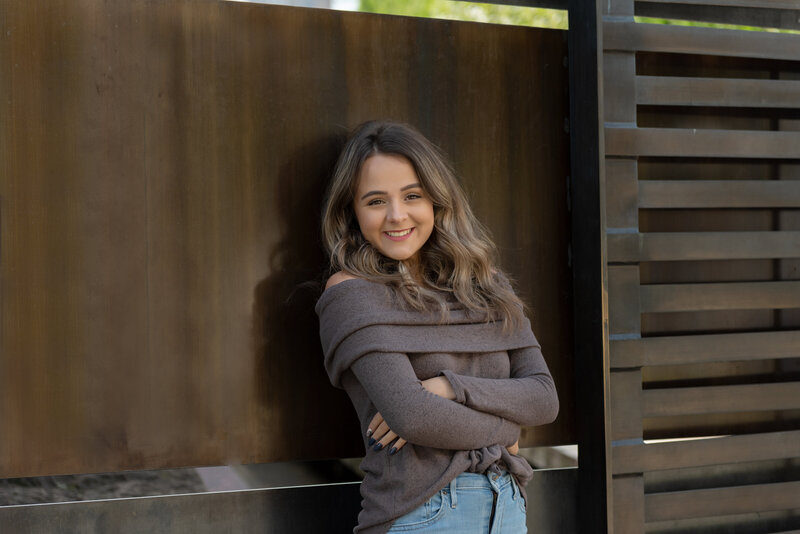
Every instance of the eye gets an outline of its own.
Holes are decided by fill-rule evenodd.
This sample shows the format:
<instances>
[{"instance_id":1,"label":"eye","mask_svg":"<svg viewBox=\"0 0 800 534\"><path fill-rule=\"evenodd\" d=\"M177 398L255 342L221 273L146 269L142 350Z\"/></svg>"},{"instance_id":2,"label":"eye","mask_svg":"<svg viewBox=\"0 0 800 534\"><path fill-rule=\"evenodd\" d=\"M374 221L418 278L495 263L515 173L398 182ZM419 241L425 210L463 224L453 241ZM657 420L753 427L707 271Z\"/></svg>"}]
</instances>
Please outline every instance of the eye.
<instances>
[{"instance_id":1,"label":"eye","mask_svg":"<svg viewBox=\"0 0 800 534\"><path fill-rule=\"evenodd\" d=\"M367 206L373 206L378 205L383 203L383 200L381 199L376 198L371 200L367 203Z\"/></svg>"},{"instance_id":2,"label":"eye","mask_svg":"<svg viewBox=\"0 0 800 534\"><path fill-rule=\"evenodd\" d=\"M419 193L409 193L406 197L407 200L414 200L422 198L422 195Z\"/></svg>"}]
</instances>

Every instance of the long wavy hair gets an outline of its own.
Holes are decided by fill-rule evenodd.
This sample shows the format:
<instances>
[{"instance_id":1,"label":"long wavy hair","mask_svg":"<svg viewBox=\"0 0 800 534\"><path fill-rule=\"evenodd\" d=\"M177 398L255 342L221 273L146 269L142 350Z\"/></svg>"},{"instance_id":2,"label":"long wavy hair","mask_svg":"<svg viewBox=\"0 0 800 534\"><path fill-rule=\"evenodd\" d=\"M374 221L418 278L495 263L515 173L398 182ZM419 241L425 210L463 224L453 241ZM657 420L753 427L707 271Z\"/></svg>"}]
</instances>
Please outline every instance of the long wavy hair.
<instances>
[{"instance_id":1,"label":"long wavy hair","mask_svg":"<svg viewBox=\"0 0 800 534\"><path fill-rule=\"evenodd\" d=\"M487 231L474 215L452 168L441 151L420 133L409 125L393 122L369 121L358 126L350 136L336 163L326 197L322 222L323 240L330 256L330 272L344 271L354 276L384 284L392 288L405 304L416 310L439 310L444 318L448 310L447 295L453 295L470 313L485 314L486 320L502 320L505 328L518 327L523 317L524 305L511 288L506 277L497 266L497 250ZM375 249L362 235L354 210L354 198L362 166L367 159L376 154L398 155L404 157L412 164L424 192L433 203L434 227L431 235L419 252L421 281L415 280L406 262L388 258Z\"/></svg>"}]
</instances>

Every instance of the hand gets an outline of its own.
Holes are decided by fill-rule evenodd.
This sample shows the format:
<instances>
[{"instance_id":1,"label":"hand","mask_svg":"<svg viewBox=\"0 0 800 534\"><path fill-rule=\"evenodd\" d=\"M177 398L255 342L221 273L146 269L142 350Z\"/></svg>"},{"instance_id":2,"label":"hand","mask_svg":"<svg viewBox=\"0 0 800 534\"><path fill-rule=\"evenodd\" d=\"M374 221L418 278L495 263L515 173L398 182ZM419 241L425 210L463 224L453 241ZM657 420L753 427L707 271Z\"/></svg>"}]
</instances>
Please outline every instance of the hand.
<instances>
[{"instance_id":1,"label":"hand","mask_svg":"<svg viewBox=\"0 0 800 534\"><path fill-rule=\"evenodd\" d=\"M438 376L424 380L421 383L426 390L438 396L451 400L456 400L456 395L449 380L444 376Z\"/></svg>"},{"instance_id":2,"label":"hand","mask_svg":"<svg viewBox=\"0 0 800 534\"><path fill-rule=\"evenodd\" d=\"M389 450L389 454L396 454L407 442L405 439L401 438L389 428L388 424L384 420L378 411L368 426L367 437L370 438L369 445L374 447L374 449L378 451L388 446L392 441L397 440Z\"/></svg>"},{"instance_id":3,"label":"hand","mask_svg":"<svg viewBox=\"0 0 800 534\"><path fill-rule=\"evenodd\" d=\"M514 455L518 454L519 450L519 442L518 439L515 443L508 447L507 448L510 454Z\"/></svg>"},{"instance_id":4,"label":"hand","mask_svg":"<svg viewBox=\"0 0 800 534\"><path fill-rule=\"evenodd\" d=\"M392 441L397 440L389 450L389 454L396 454L407 442L405 439L401 438L391 430L378 411L368 426L367 437L370 438L369 445L374 447L376 450L380 450L388 446ZM455 393L448 379L443 376L438 376L420 382L426 390L438 396L452 400L455 400Z\"/></svg>"}]
</instances>

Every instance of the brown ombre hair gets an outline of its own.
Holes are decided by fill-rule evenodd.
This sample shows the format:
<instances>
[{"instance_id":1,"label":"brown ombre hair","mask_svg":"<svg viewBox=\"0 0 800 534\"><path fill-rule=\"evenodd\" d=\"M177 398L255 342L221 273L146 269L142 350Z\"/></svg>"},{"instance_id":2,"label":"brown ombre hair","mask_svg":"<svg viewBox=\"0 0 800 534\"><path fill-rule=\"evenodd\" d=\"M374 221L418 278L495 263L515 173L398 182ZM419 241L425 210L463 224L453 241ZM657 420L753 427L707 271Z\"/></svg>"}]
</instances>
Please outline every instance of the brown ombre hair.
<instances>
[{"instance_id":1,"label":"brown ombre hair","mask_svg":"<svg viewBox=\"0 0 800 534\"><path fill-rule=\"evenodd\" d=\"M447 309L446 294L451 294L470 312L485 313L487 320L502 320L507 328L519 325L523 316L523 303L514 293L497 266L496 248L487 231L475 217L452 168L441 150L410 125L393 122L369 121L358 126L349 138L336 163L325 201L322 223L323 240L330 256L330 272L343 271L357 277L385 284L393 289L407 305L419 310L440 310L444 316ZM401 155L412 164L424 192L434 205L434 230L419 254L419 277L415 278L404 261L390 259L378 252L362 235L354 211L354 197L363 163L374 154Z\"/></svg>"}]
</instances>

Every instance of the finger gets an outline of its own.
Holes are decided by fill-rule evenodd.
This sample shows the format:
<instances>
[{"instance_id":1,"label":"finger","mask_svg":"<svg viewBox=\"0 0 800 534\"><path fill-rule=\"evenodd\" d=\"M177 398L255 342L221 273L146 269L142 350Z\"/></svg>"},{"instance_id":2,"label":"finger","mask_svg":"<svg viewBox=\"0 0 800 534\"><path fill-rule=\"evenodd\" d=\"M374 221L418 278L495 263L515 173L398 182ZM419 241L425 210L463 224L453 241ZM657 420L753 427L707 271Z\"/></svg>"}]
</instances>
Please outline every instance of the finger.
<instances>
[{"instance_id":1,"label":"finger","mask_svg":"<svg viewBox=\"0 0 800 534\"><path fill-rule=\"evenodd\" d=\"M378 426L372 436L372 439L378 441L382 439L390 429L386 422L382 421Z\"/></svg>"},{"instance_id":2,"label":"finger","mask_svg":"<svg viewBox=\"0 0 800 534\"><path fill-rule=\"evenodd\" d=\"M390 430L373 446L374 450L378 451L385 447L394 440L398 438L397 434Z\"/></svg>"},{"instance_id":3,"label":"finger","mask_svg":"<svg viewBox=\"0 0 800 534\"><path fill-rule=\"evenodd\" d=\"M375 428L372 434L368 439L368 446L373 446L376 442L384 437L389 430L389 428L385 421L381 421L379 425Z\"/></svg>"},{"instance_id":4,"label":"finger","mask_svg":"<svg viewBox=\"0 0 800 534\"><path fill-rule=\"evenodd\" d=\"M393 455L397 453L407 442L406 440L402 438L398 438L397 440L392 447L389 452L390 455Z\"/></svg>"},{"instance_id":5,"label":"finger","mask_svg":"<svg viewBox=\"0 0 800 534\"><path fill-rule=\"evenodd\" d=\"M367 437L371 437L374 432L377 428L383 421L383 418L379 411L377 412L370 422L366 433Z\"/></svg>"}]
</instances>

